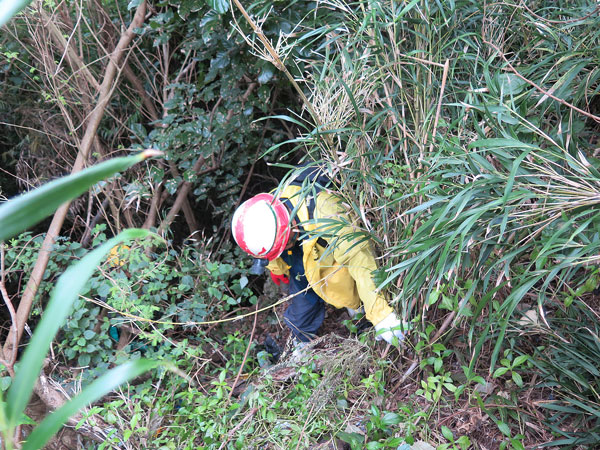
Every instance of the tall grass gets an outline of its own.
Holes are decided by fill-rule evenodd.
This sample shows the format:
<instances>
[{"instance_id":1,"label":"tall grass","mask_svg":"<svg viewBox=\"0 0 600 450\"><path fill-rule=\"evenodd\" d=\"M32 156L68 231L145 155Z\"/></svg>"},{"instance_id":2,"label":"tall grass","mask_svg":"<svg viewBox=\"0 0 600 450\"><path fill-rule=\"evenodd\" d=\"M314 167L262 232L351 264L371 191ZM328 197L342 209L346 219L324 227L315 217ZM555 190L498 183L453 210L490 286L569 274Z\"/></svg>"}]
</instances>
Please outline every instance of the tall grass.
<instances>
[{"instance_id":1,"label":"tall grass","mask_svg":"<svg viewBox=\"0 0 600 450\"><path fill-rule=\"evenodd\" d=\"M597 156L600 131L600 24L597 4L593 1L487 2L460 0L446 2L419 0L407 2L334 0L320 4L294 32L294 43L306 57L286 63L295 68L316 117L315 128L303 134L299 148L334 172L346 204L361 220L362 230L378 244L382 269L378 279L406 320L418 327L433 321L438 327L437 338L454 329L462 329L473 369L483 359L491 375L500 354L511 316L534 306L545 312L569 304L599 263L600 176ZM482 358L482 349L492 349ZM453 300L441 305L442 298Z\"/></svg>"}]
</instances>

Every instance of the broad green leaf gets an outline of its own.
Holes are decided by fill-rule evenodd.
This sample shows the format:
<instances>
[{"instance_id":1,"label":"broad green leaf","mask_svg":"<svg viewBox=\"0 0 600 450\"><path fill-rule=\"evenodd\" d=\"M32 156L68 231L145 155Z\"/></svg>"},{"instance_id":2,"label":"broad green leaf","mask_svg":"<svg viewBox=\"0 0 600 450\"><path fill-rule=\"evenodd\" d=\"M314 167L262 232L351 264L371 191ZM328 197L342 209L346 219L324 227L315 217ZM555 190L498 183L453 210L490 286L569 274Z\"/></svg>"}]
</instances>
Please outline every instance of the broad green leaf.
<instances>
[{"instance_id":1,"label":"broad green leaf","mask_svg":"<svg viewBox=\"0 0 600 450\"><path fill-rule=\"evenodd\" d=\"M502 422L497 422L497 425L502 434L503 434L510 437L510 435L511 435L509 426L506 423Z\"/></svg>"},{"instance_id":2,"label":"broad green leaf","mask_svg":"<svg viewBox=\"0 0 600 450\"><path fill-rule=\"evenodd\" d=\"M523 383L522 378L520 374L516 372L512 372L512 378L515 383L518 387L522 387L523 385Z\"/></svg>"},{"instance_id":3,"label":"broad green leaf","mask_svg":"<svg viewBox=\"0 0 600 450\"><path fill-rule=\"evenodd\" d=\"M505 374L509 369L506 367L501 367L497 369L496 369L493 374L493 378L497 378Z\"/></svg>"},{"instance_id":4,"label":"broad green leaf","mask_svg":"<svg viewBox=\"0 0 600 450\"><path fill-rule=\"evenodd\" d=\"M516 439L511 439L511 444L514 450L525 450L525 448L522 443L522 442Z\"/></svg>"},{"instance_id":5,"label":"broad green leaf","mask_svg":"<svg viewBox=\"0 0 600 450\"><path fill-rule=\"evenodd\" d=\"M342 432L338 432L336 436L336 437L345 442L351 444L351 446L362 445L360 444L364 443L364 438L361 434L355 433Z\"/></svg>"},{"instance_id":6,"label":"broad green leaf","mask_svg":"<svg viewBox=\"0 0 600 450\"><path fill-rule=\"evenodd\" d=\"M20 362L19 369L6 397L7 402L6 415L8 424L14 427L17 419L24 410L31 396L35 382L39 375L44 358L49 349L51 343L60 326L64 323L79 293L108 252L115 246L124 241L145 237L151 234L149 231L140 229L130 229L122 232L85 256L78 262L67 269L59 278L51 295L50 300Z\"/></svg>"},{"instance_id":7,"label":"broad green leaf","mask_svg":"<svg viewBox=\"0 0 600 450\"><path fill-rule=\"evenodd\" d=\"M449 441L454 441L454 437L452 431L446 426L442 426L441 430L444 437Z\"/></svg>"},{"instance_id":8,"label":"broad green leaf","mask_svg":"<svg viewBox=\"0 0 600 450\"><path fill-rule=\"evenodd\" d=\"M50 215L62 204L75 198L85 192L96 183L128 168L149 157L160 155L160 152L153 150L147 150L136 155L124 157L115 158L86 169L78 173L55 180L27 193L6 202L0 206L0 242L10 238L38 223Z\"/></svg>"},{"instance_id":9,"label":"broad green leaf","mask_svg":"<svg viewBox=\"0 0 600 450\"><path fill-rule=\"evenodd\" d=\"M87 386L82 392L52 414L46 417L32 432L23 446L21 450L34 450L41 449L48 441L67 421L72 416L85 406L94 402L113 390L120 385L146 372L160 364L158 362L142 359L128 362L109 371Z\"/></svg>"},{"instance_id":10,"label":"broad green leaf","mask_svg":"<svg viewBox=\"0 0 600 450\"><path fill-rule=\"evenodd\" d=\"M0 0L0 27L4 26L10 19L29 4L32 0Z\"/></svg>"},{"instance_id":11,"label":"broad green leaf","mask_svg":"<svg viewBox=\"0 0 600 450\"><path fill-rule=\"evenodd\" d=\"M396 425L402 422L402 417L400 416L396 413L391 412L387 412L382 418L382 422L386 425L390 426L391 425Z\"/></svg>"},{"instance_id":12,"label":"broad green leaf","mask_svg":"<svg viewBox=\"0 0 600 450\"><path fill-rule=\"evenodd\" d=\"M512 365L512 367L517 367L521 365L529 359L529 355L521 355L516 358L515 359Z\"/></svg>"},{"instance_id":13,"label":"broad green leaf","mask_svg":"<svg viewBox=\"0 0 600 450\"><path fill-rule=\"evenodd\" d=\"M210 7L220 14L222 14L228 11L229 9L229 1L227 0L207 0L207 3L209 7Z\"/></svg>"}]
</instances>

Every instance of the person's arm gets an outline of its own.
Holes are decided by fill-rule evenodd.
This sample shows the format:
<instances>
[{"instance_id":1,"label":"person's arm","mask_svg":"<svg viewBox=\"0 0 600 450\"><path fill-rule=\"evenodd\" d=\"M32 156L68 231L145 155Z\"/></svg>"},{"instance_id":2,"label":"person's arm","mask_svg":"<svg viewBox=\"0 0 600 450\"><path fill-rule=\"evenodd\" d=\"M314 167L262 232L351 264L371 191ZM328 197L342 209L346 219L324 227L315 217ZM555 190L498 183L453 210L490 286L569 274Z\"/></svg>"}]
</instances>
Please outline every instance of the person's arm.
<instances>
[{"instance_id":1,"label":"person's arm","mask_svg":"<svg viewBox=\"0 0 600 450\"><path fill-rule=\"evenodd\" d=\"M387 317L393 310L381 292L377 292L376 287L373 281L372 274L377 268L375 260L368 243L364 242L356 245L360 248L344 249L344 244L339 245L334 251L334 259L348 268L350 274L355 281L359 296L364 306L366 316L369 321L376 325Z\"/></svg>"},{"instance_id":2,"label":"person's arm","mask_svg":"<svg viewBox=\"0 0 600 450\"><path fill-rule=\"evenodd\" d=\"M272 275L279 276L284 276L289 277L289 267L282 258L277 258L274 260L270 261L266 268L270 270Z\"/></svg>"},{"instance_id":3,"label":"person's arm","mask_svg":"<svg viewBox=\"0 0 600 450\"><path fill-rule=\"evenodd\" d=\"M321 215L320 219L325 219L325 223L317 228L321 231L330 229L330 245L334 244L333 256L337 262L346 266L355 282L359 296L364 306L366 317L375 327L380 337L391 343L395 335L401 341L403 336L399 329L400 323L393 309L388 303L383 294L377 291L371 274L378 268L370 245L358 228L351 223L349 217L344 212L336 197L329 195L323 198L319 208Z\"/></svg>"}]
</instances>

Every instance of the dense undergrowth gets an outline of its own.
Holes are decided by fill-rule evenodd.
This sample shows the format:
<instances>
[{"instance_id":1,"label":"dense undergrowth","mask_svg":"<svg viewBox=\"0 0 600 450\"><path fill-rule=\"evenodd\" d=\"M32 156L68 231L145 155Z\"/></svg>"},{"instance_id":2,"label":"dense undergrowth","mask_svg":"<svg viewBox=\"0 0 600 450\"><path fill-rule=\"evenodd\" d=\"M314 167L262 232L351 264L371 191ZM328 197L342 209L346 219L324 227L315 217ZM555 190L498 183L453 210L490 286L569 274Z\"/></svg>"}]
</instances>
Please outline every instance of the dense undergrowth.
<instances>
[{"instance_id":1,"label":"dense undergrowth","mask_svg":"<svg viewBox=\"0 0 600 450\"><path fill-rule=\"evenodd\" d=\"M84 427L99 423L104 442L86 442L87 448L242 448L333 448L406 449L422 440L444 449L476 449L557 447L592 448L600 443L598 274L600 98L600 24L597 4L591 1L483 2L464 0L446 1L404 1L256 3L244 6L258 29L253 29L237 8L215 1L216 11L183 10L167 2L156 6L142 45L158 61L170 42L184 51L172 59L182 75L179 83L164 82L163 127L153 127L122 99L114 109L127 118L124 131L112 116L105 125L103 140L113 146L157 146L168 153L179 177L167 166L148 168L148 178L122 178L122 204L132 212L150 203L154 186L174 195L186 180L195 183L190 195L197 207L213 213L205 232L226 233L229 213L244 190L244 179L258 157L292 164L301 155L327 168L361 232L373 241L381 268L375 277L403 318L409 336L400 350L373 344L373 333L354 334L354 322L314 343L302 362L285 352L280 364L261 369L264 337L270 332L284 345L278 301L283 295L245 273L249 262L224 239L176 239L177 246L150 245L122 249L101 266L56 341L54 379L74 391L96 374L131 356L176 360L180 374L166 372L139 380L91 408ZM13 295L18 295L41 242L27 233L6 245L6 276ZM76 233L59 241L39 293L38 314L55 277L86 250ZM101 243L122 223L114 217L91 230L89 246ZM294 98L281 71L281 60L306 98ZM201 157L218 165L197 178L191 169ZM5 45L5 81L15 63L15 44ZM266 171L253 177L255 188L269 189L274 178ZM146 70L169 73L164 67L137 61ZM189 69L198 79L184 71L189 58L199 62ZM331 310L331 321L346 318ZM10 377L3 377L2 388L10 386ZM12 109L6 97L0 108ZM261 33L275 48L266 48Z\"/></svg>"}]
</instances>

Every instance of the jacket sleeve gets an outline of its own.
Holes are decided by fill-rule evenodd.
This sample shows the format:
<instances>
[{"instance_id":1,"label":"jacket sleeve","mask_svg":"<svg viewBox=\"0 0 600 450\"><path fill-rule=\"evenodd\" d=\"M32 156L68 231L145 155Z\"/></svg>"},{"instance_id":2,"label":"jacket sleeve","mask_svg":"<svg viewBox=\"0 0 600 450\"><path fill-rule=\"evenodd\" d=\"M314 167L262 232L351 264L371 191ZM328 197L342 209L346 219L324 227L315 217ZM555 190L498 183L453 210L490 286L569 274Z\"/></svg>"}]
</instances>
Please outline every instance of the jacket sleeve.
<instances>
[{"instance_id":1,"label":"jacket sleeve","mask_svg":"<svg viewBox=\"0 0 600 450\"><path fill-rule=\"evenodd\" d=\"M364 306L367 319L376 325L393 312L383 294L377 291L371 273L378 268L370 244L362 232L351 222L349 217L344 211L338 199L332 195L326 194L319 200L317 205L319 224L315 231L318 233L323 232L330 245L333 245L333 254L335 261L347 267L350 274L356 284L358 294Z\"/></svg>"},{"instance_id":2,"label":"jacket sleeve","mask_svg":"<svg viewBox=\"0 0 600 450\"><path fill-rule=\"evenodd\" d=\"M274 260L269 262L268 266L267 264L267 269L268 269L275 275L282 275L289 276L289 267L282 258L277 258Z\"/></svg>"},{"instance_id":3,"label":"jacket sleeve","mask_svg":"<svg viewBox=\"0 0 600 450\"><path fill-rule=\"evenodd\" d=\"M377 269L376 263L373 255L368 245L366 245L359 251L354 253L353 255L346 263L351 276L355 280L358 293L363 303L367 319L374 325L376 325L388 316L393 310L389 305L381 292L377 292L372 277L372 272Z\"/></svg>"}]
</instances>

